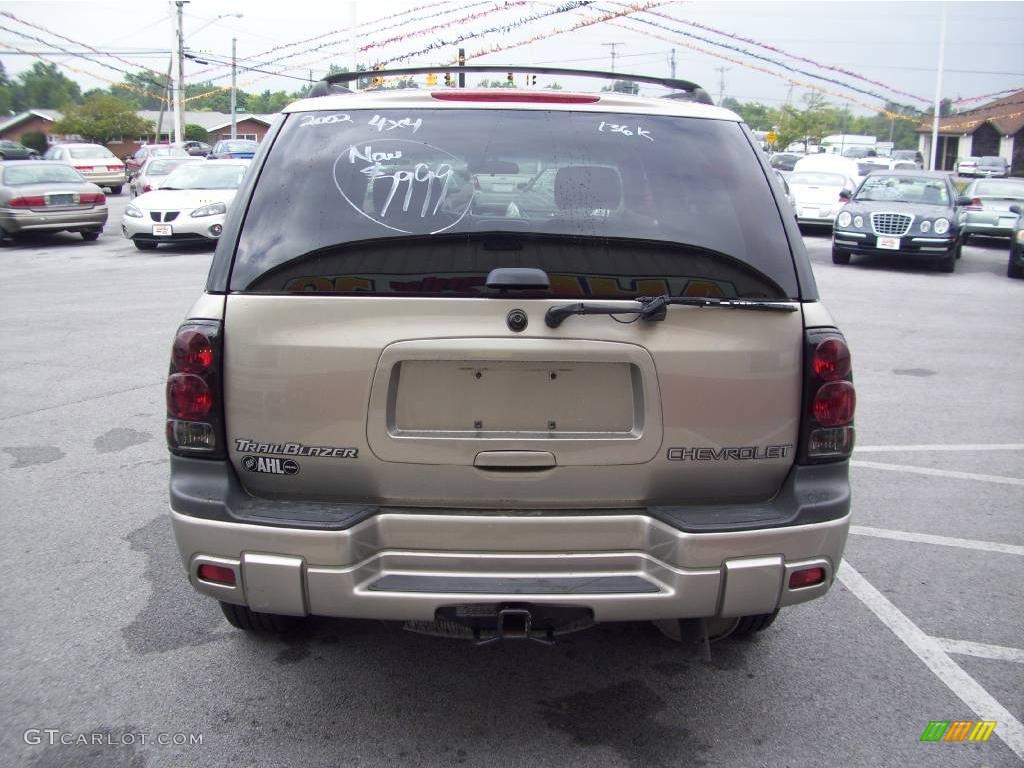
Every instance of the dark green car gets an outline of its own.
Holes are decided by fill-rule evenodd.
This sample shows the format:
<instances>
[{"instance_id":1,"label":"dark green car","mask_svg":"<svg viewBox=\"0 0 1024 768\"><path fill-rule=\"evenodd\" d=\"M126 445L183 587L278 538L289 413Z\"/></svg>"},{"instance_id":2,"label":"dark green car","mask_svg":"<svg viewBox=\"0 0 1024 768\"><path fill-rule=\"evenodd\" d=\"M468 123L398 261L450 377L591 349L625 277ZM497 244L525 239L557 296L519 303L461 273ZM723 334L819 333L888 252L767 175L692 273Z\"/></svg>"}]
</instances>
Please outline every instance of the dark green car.
<instances>
[{"instance_id":1,"label":"dark green car","mask_svg":"<svg viewBox=\"0 0 1024 768\"><path fill-rule=\"evenodd\" d=\"M37 159L40 154L35 150L13 141L7 140L0 140L0 160Z\"/></svg>"},{"instance_id":2,"label":"dark green car","mask_svg":"<svg viewBox=\"0 0 1024 768\"><path fill-rule=\"evenodd\" d=\"M1007 270L1008 278L1024 279L1024 214L1024 207L1017 205L1010 206L1010 211L1017 214L1017 221L1011 236L1009 258Z\"/></svg>"}]
</instances>

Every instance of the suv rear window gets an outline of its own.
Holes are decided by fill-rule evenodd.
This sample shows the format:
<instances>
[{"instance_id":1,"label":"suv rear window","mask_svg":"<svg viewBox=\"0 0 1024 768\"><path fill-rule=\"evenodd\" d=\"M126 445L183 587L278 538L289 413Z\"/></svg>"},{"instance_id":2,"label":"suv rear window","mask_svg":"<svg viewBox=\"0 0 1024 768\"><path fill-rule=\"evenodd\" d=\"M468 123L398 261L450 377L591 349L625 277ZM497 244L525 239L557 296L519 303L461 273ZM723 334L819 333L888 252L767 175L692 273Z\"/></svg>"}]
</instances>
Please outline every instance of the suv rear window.
<instances>
[{"instance_id":1,"label":"suv rear window","mask_svg":"<svg viewBox=\"0 0 1024 768\"><path fill-rule=\"evenodd\" d=\"M499 266L530 266L545 269L553 281L548 296L624 297L662 293L787 298L798 297L795 270L779 211L754 150L739 123L678 117L560 111L430 109L300 113L288 115L262 168L239 237L230 282L232 291L480 295L488 271Z\"/></svg>"}]
</instances>

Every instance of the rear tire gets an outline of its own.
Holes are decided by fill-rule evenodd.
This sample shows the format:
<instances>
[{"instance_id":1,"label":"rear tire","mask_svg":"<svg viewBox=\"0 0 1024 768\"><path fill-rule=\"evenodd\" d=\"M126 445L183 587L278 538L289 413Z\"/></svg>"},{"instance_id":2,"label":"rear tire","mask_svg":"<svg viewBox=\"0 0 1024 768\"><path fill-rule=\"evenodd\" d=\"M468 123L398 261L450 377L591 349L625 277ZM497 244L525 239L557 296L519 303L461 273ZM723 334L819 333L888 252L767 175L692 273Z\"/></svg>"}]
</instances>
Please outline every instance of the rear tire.
<instances>
[{"instance_id":1,"label":"rear tire","mask_svg":"<svg viewBox=\"0 0 1024 768\"><path fill-rule=\"evenodd\" d=\"M969 243L971 237L971 233L963 233L961 236L961 245L965 245Z\"/></svg>"},{"instance_id":2,"label":"rear tire","mask_svg":"<svg viewBox=\"0 0 1024 768\"><path fill-rule=\"evenodd\" d=\"M764 614L741 617L736 626L728 636L732 638L738 638L747 637L755 633L763 631L773 624L779 612L777 611L771 614Z\"/></svg>"},{"instance_id":3,"label":"rear tire","mask_svg":"<svg viewBox=\"0 0 1024 768\"><path fill-rule=\"evenodd\" d=\"M283 633L295 628L300 622L298 617L262 613L250 610L248 607L224 602L220 602L220 606L227 621L233 626L244 631L254 633Z\"/></svg>"},{"instance_id":4,"label":"rear tire","mask_svg":"<svg viewBox=\"0 0 1024 768\"><path fill-rule=\"evenodd\" d=\"M832 263L839 265L849 265L851 257L850 253L843 252L833 247L832 252Z\"/></svg>"},{"instance_id":5,"label":"rear tire","mask_svg":"<svg viewBox=\"0 0 1024 768\"><path fill-rule=\"evenodd\" d=\"M122 185L113 186L109 187L111 194L115 196L121 194L122 190Z\"/></svg>"},{"instance_id":6,"label":"rear tire","mask_svg":"<svg viewBox=\"0 0 1024 768\"><path fill-rule=\"evenodd\" d=\"M134 239L132 242L136 248L140 250L145 251L155 250L157 247L157 243L146 241Z\"/></svg>"},{"instance_id":7,"label":"rear tire","mask_svg":"<svg viewBox=\"0 0 1024 768\"><path fill-rule=\"evenodd\" d=\"M101 233L100 231L94 231L84 231L80 232L81 237L86 241L96 241L99 237Z\"/></svg>"}]
</instances>

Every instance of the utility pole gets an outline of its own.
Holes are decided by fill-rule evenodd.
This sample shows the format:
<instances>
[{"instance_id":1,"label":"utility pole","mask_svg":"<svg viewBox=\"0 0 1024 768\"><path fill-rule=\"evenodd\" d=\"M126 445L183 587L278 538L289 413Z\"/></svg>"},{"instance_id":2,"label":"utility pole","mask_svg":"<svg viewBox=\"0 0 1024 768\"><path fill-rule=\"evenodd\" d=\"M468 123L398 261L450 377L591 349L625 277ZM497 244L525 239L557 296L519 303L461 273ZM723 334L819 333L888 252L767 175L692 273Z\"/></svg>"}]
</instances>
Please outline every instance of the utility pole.
<instances>
[{"instance_id":1,"label":"utility pole","mask_svg":"<svg viewBox=\"0 0 1024 768\"><path fill-rule=\"evenodd\" d=\"M725 73L732 69L722 66L721 66L714 69L720 73L718 106L719 105L720 107L724 98L725 86Z\"/></svg>"},{"instance_id":2,"label":"utility pole","mask_svg":"<svg viewBox=\"0 0 1024 768\"><path fill-rule=\"evenodd\" d=\"M170 57L168 65L167 74L163 96L160 103L160 108L154 141L155 144L159 144L162 131L163 122L165 111L169 107L172 97L172 80L171 78L173 66L173 57Z\"/></svg>"},{"instance_id":3,"label":"utility pole","mask_svg":"<svg viewBox=\"0 0 1024 768\"><path fill-rule=\"evenodd\" d=\"M231 97L230 101L231 121L231 140L237 139L236 101L236 38L232 37L232 57L231 80Z\"/></svg>"},{"instance_id":4,"label":"utility pole","mask_svg":"<svg viewBox=\"0 0 1024 768\"><path fill-rule=\"evenodd\" d=\"M941 101L941 91L944 62L944 55L946 28L946 4L943 2L940 29L939 52L934 99L934 110L932 130L929 170L936 170L941 164L939 157L938 137Z\"/></svg>"},{"instance_id":5,"label":"utility pole","mask_svg":"<svg viewBox=\"0 0 1024 768\"><path fill-rule=\"evenodd\" d=\"M611 72L615 72L616 47L625 44L617 41L615 42L602 43L602 45L610 47L611 57Z\"/></svg>"},{"instance_id":6,"label":"utility pole","mask_svg":"<svg viewBox=\"0 0 1024 768\"><path fill-rule=\"evenodd\" d=\"M676 49L672 47L670 57L670 62L671 78L674 79L676 78Z\"/></svg>"},{"instance_id":7,"label":"utility pole","mask_svg":"<svg viewBox=\"0 0 1024 768\"><path fill-rule=\"evenodd\" d=\"M183 140L183 133L184 64L183 6L189 0L175 0L176 12L176 25L177 77L174 104L174 131L173 141L178 142Z\"/></svg>"}]
</instances>

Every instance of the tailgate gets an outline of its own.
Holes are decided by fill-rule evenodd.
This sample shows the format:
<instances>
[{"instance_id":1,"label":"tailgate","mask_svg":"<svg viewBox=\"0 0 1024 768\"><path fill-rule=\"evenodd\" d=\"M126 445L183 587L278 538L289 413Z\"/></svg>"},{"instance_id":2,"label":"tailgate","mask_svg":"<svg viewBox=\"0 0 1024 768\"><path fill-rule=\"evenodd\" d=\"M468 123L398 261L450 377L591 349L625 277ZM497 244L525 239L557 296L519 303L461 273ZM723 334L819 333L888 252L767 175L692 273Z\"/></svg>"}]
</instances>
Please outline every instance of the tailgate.
<instances>
[{"instance_id":1,"label":"tailgate","mask_svg":"<svg viewBox=\"0 0 1024 768\"><path fill-rule=\"evenodd\" d=\"M792 465L800 420L802 313L765 313L672 306L665 321L622 324L607 316L572 318L555 330L545 326L542 315L549 305L564 303L547 299L229 295L225 320L225 415L231 459L244 485L256 495L437 507L593 508L765 499L775 494ZM525 310L531 321L523 334L510 332L504 318L514 307Z\"/></svg>"}]
</instances>

